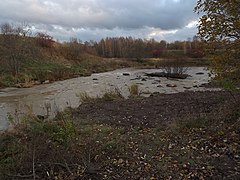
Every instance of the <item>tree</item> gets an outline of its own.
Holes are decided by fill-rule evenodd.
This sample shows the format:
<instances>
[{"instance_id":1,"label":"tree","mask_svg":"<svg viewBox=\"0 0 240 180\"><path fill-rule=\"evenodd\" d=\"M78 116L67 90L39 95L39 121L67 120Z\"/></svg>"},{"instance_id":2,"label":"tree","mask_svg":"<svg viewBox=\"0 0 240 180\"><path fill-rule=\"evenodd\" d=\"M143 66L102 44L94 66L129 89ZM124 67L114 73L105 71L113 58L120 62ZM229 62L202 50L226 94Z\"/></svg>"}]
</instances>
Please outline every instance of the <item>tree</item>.
<instances>
[{"instance_id":1,"label":"tree","mask_svg":"<svg viewBox=\"0 0 240 180\"><path fill-rule=\"evenodd\" d=\"M231 84L240 83L240 0L198 0L195 10L198 13L202 15L198 26L198 33L205 42L206 48L206 53L208 54L212 64L212 67L217 76L218 79L223 82L227 82Z\"/></svg>"},{"instance_id":2,"label":"tree","mask_svg":"<svg viewBox=\"0 0 240 180\"><path fill-rule=\"evenodd\" d=\"M20 25L14 26L13 24L5 23L1 24L1 33L4 35L14 35L25 36L23 37L30 35L31 33L31 29L29 25L25 22L21 23Z\"/></svg>"},{"instance_id":3,"label":"tree","mask_svg":"<svg viewBox=\"0 0 240 180\"><path fill-rule=\"evenodd\" d=\"M37 35L36 36L37 44L41 46L41 47L48 48L52 48L54 44L54 42L53 37L45 33L39 32L35 34Z\"/></svg>"},{"instance_id":4,"label":"tree","mask_svg":"<svg viewBox=\"0 0 240 180\"><path fill-rule=\"evenodd\" d=\"M19 72L20 72L21 62L23 61L26 54L25 49L26 51L26 43L23 41L26 39L22 38L22 36L23 28L20 26L15 26L8 23L5 23L1 25L1 33L3 34L2 38L1 45L3 49L3 53L1 56L3 59L3 63L6 67L6 70L10 71L13 76L18 76Z\"/></svg>"},{"instance_id":5,"label":"tree","mask_svg":"<svg viewBox=\"0 0 240 180\"><path fill-rule=\"evenodd\" d=\"M1 26L1 32L3 35L12 34L14 31L13 26L8 23L3 23Z\"/></svg>"}]
</instances>

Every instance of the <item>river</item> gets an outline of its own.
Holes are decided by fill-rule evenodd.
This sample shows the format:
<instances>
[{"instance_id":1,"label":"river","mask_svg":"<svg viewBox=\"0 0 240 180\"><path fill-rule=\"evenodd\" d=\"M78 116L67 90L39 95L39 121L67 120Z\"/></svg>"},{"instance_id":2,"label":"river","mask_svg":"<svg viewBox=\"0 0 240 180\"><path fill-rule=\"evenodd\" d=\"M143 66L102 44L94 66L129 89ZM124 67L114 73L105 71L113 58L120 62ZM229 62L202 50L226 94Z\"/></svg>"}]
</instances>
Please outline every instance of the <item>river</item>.
<instances>
[{"instance_id":1,"label":"river","mask_svg":"<svg viewBox=\"0 0 240 180\"><path fill-rule=\"evenodd\" d=\"M100 96L105 92L117 88L126 98L129 94L128 88L133 84L138 84L141 94L148 97L150 94L155 92L164 93L175 93L182 92L186 90L195 91L203 91L208 90L204 87L200 87L201 84L208 83L210 79L209 74L210 72L204 67L189 67L187 72L190 76L185 79L169 79L161 77L147 77L144 73L161 72L161 69L135 69L131 68L125 69L119 69L114 71L96 74L86 77L80 77L52 83L39 85L29 88L6 88L0 90L0 131L9 128L9 118L15 121L19 121L24 114L32 114L53 117L59 112L70 106L74 108L79 106L81 102L78 94L85 92L91 96ZM168 84L176 86L177 87L167 87Z\"/></svg>"}]
</instances>

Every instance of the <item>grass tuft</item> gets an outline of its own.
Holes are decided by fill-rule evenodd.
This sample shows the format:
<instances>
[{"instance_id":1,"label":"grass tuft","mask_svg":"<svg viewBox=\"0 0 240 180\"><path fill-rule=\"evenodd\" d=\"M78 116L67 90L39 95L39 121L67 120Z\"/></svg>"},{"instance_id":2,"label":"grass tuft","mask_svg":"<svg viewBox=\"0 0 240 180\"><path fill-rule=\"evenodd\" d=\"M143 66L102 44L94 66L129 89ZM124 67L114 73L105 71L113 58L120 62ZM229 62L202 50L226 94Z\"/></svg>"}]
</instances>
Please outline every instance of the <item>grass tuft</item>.
<instances>
[{"instance_id":1,"label":"grass tuft","mask_svg":"<svg viewBox=\"0 0 240 180\"><path fill-rule=\"evenodd\" d=\"M80 102L85 103L93 103L97 101L111 101L124 99L124 98L121 93L119 89L115 88L114 90L109 90L102 95L101 97L99 96L93 97L86 93L87 92L82 92L77 95L80 99Z\"/></svg>"},{"instance_id":2,"label":"grass tuft","mask_svg":"<svg viewBox=\"0 0 240 180\"><path fill-rule=\"evenodd\" d=\"M128 89L129 89L130 97L135 97L140 95L139 88L140 87L136 84L132 84Z\"/></svg>"},{"instance_id":3,"label":"grass tuft","mask_svg":"<svg viewBox=\"0 0 240 180\"><path fill-rule=\"evenodd\" d=\"M119 89L116 88L112 91L108 91L105 93L104 94L101 99L104 101L110 101L124 99L124 98L121 93Z\"/></svg>"},{"instance_id":4,"label":"grass tuft","mask_svg":"<svg viewBox=\"0 0 240 180\"><path fill-rule=\"evenodd\" d=\"M80 102L85 103L90 103L95 101L97 99L95 97L91 97L88 93L84 92L80 92L77 96L80 98Z\"/></svg>"}]
</instances>

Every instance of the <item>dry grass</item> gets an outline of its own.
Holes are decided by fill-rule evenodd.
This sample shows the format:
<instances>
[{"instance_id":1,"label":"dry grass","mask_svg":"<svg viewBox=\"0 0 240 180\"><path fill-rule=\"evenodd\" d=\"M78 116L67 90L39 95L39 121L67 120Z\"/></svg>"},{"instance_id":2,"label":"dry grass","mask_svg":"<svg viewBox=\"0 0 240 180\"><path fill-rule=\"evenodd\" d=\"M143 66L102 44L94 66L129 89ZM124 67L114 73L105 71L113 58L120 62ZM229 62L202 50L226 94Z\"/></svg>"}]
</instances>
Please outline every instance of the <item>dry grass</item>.
<instances>
[{"instance_id":1,"label":"dry grass","mask_svg":"<svg viewBox=\"0 0 240 180\"><path fill-rule=\"evenodd\" d=\"M132 84L129 88L130 97L135 97L140 95L139 86L136 84Z\"/></svg>"},{"instance_id":2,"label":"dry grass","mask_svg":"<svg viewBox=\"0 0 240 180\"><path fill-rule=\"evenodd\" d=\"M94 97L89 95L88 93L84 92L82 92L77 95L80 99L80 102L85 103L93 103L99 101L111 101L124 99L124 98L121 93L119 89L115 88L114 90L109 90L102 95L103 96L98 96Z\"/></svg>"}]
</instances>

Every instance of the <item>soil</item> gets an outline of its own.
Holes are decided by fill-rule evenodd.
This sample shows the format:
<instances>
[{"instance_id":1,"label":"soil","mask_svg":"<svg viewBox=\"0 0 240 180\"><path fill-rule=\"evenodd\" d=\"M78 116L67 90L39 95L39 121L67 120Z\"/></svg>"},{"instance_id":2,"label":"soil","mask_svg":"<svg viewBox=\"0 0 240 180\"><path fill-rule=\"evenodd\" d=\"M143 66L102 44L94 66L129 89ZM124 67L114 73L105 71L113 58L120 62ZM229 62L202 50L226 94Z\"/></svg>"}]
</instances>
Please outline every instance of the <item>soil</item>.
<instances>
[{"instance_id":1,"label":"soil","mask_svg":"<svg viewBox=\"0 0 240 180\"><path fill-rule=\"evenodd\" d=\"M239 107L240 93L218 92L186 92L174 94L154 94L148 98L135 97L126 100L122 99L111 101L100 99L80 105L76 110L70 108L63 113L58 115L53 121L33 121L28 125L23 126L23 130L17 128L13 134L4 134L0 139L0 179L36 179L81 179L85 180L94 179L118 180L127 179L143 180L172 179L240 179L240 111ZM66 120L70 119L74 126Z\"/></svg>"},{"instance_id":2,"label":"soil","mask_svg":"<svg viewBox=\"0 0 240 180\"><path fill-rule=\"evenodd\" d=\"M108 160L102 164L105 164L103 170L98 174L101 179L107 179L110 177L114 179L204 179L240 179L240 112L239 106L240 98L240 93L234 93L219 91L217 92L186 92L174 94L159 94L153 95L148 98L137 98L133 99L104 102L98 102L83 104L75 111L72 114L76 122L86 119L93 123L110 125L110 127L123 128L125 134L117 134L117 141L120 147L126 144L131 148L123 150L124 157L121 153L115 153L107 154ZM113 141L114 130L102 143L103 144Z\"/></svg>"},{"instance_id":3,"label":"soil","mask_svg":"<svg viewBox=\"0 0 240 180\"><path fill-rule=\"evenodd\" d=\"M181 120L205 118L206 117L210 119L222 119L231 118L230 114L233 108L237 102L240 102L240 94L232 94L228 92L221 91L213 92L192 92L187 92L172 94L154 94L147 98L139 98L124 100L103 102L82 104L73 114L74 117L81 119L91 119L98 120L102 122L122 126L138 126L143 128L150 127L154 127L159 126L159 124L165 125L170 125L175 122Z\"/></svg>"}]
</instances>

